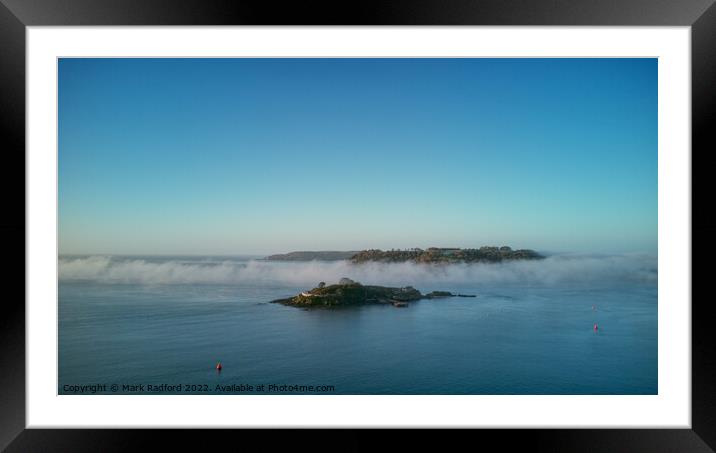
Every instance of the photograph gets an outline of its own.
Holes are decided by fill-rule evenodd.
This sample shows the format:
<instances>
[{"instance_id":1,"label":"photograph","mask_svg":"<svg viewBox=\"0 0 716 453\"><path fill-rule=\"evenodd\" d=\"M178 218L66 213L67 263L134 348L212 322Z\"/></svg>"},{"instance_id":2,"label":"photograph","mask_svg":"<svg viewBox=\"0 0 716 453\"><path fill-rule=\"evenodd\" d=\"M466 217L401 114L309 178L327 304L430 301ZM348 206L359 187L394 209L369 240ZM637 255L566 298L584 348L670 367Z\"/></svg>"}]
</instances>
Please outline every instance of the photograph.
<instances>
[{"instance_id":1,"label":"photograph","mask_svg":"<svg viewBox=\"0 0 716 453\"><path fill-rule=\"evenodd\" d=\"M164 58L58 57L57 68L57 395L659 395L658 58L308 57Z\"/></svg>"},{"instance_id":2,"label":"photograph","mask_svg":"<svg viewBox=\"0 0 716 453\"><path fill-rule=\"evenodd\" d=\"M259 443L269 449L293 448L320 435L310 448L361 451L383 445L445 447L445 435L474 445L497 444L508 450L622 452L714 452L716 388L712 315L693 278L704 272L694 259L711 251L703 231L712 227L710 210L698 209L700 157L713 150L716 0L533 1L477 0L360 3L343 9L330 2L274 4L204 0L180 2L0 0L0 122L3 128L4 231L10 255L5 262L8 287L0 329L0 451L118 451L181 447L203 450Z\"/></svg>"}]
</instances>

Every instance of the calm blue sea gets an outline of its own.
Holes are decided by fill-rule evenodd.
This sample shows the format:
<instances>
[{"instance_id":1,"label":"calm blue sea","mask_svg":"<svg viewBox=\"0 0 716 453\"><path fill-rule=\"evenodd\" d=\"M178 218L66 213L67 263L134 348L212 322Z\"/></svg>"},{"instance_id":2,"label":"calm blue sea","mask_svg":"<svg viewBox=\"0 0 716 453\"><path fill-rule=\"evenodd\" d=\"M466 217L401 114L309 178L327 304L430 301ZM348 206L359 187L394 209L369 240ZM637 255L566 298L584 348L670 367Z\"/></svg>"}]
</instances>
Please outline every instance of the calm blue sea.
<instances>
[{"instance_id":1,"label":"calm blue sea","mask_svg":"<svg viewBox=\"0 0 716 453\"><path fill-rule=\"evenodd\" d=\"M253 386L251 393L281 393L267 386L333 386L326 394L657 394L657 273L655 257L635 256L557 256L543 261L492 265L416 266L411 264L354 266L344 262L277 263L243 258L60 257L58 393L76 395L78 386L105 385L98 393L112 393L111 384L119 385L117 393L151 394L148 385L182 385L181 390L157 393L240 393L240 384ZM406 308L367 306L336 310L304 310L267 302L314 287L321 280L331 283L344 275L367 284L412 285L422 291L443 290L474 294L479 297L418 301ZM315 393L296 387L275 387L289 393ZM123 385L145 385L135 392L121 389ZM214 367L219 360L224 368L219 374Z\"/></svg>"}]
</instances>

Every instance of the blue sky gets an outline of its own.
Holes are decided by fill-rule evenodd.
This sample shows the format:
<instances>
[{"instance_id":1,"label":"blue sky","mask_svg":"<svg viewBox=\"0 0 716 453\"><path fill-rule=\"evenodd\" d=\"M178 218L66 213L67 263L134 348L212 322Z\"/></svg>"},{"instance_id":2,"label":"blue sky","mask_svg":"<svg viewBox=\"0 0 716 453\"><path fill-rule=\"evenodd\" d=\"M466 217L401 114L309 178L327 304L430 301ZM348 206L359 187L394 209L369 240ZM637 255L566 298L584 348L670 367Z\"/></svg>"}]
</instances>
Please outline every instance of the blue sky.
<instances>
[{"instance_id":1,"label":"blue sky","mask_svg":"<svg viewBox=\"0 0 716 453\"><path fill-rule=\"evenodd\" d=\"M657 59L60 59L59 64L59 245L61 254L260 254L296 250L345 250L371 248L502 245L556 252L657 252Z\"/></svg>"}]
</instances>

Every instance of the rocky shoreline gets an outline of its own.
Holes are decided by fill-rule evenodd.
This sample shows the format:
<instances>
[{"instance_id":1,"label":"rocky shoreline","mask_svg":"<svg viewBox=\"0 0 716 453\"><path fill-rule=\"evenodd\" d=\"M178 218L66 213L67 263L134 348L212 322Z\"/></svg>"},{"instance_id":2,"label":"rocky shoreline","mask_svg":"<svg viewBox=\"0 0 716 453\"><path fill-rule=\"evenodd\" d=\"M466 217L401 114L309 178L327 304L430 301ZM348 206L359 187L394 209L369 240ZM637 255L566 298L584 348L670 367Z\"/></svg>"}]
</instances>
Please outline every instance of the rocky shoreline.
<instances>
[{"instance_id":1,"label":"rocky shoreline","mask_svg":"<svg viewBox=\"0 0 716 453\"><path fill-rule=\"evenodd\" d=\"M284 305L300 307L313 307L328 308L354 306L373 304L391 304L397 307L406 307L409 303L424 299L437 299L453 297L477 297L474 295L456 294L446 291L434 291L424 294L411 286L401 287L388 287L372 285L364 285L347 278L342 278L338 284L328 285L322 282L316 287L310 290L288 298L274 300L270 303L279 303Z\"/></svg>"}]
</instances>

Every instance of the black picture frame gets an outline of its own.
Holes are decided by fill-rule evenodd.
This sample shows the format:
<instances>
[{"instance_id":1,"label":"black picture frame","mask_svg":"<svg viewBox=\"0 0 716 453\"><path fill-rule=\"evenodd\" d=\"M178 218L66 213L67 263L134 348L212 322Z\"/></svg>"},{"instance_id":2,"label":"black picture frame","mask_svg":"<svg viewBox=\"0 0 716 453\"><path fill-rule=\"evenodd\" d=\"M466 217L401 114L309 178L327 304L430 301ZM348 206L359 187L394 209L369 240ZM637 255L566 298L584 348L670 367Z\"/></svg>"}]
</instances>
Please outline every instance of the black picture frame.
<instances>
[{"instance_id":1,"label":"black picture frame","mask_svg":"<svg viewBox=\"0 0 716 453\"><path fill-rule=\"evenodd\" d=\"M25 429L25 284L25 197L19 193L25 188L25 30L26 26L149 25L460 25L691 26L692 102L692 159L714 150L711 130L716 118L716 98L712 88L716 79L716 7L713 0L623 0L616 2L609 0L420 0L341 2L269 2L217 0L34 0L0 0L0 120L3 141L1 191L3 212L0 235L6 242L3 274L6 287L17 291L4 299L0 319L0 447L9 451L126 451L163 446L177 441L186 447L199 446L203 450L227 443L236 447L256 440L270 447L280 444L295 446L307 441L311 431L282 430L282 435L271 435L264 431L226 430L198 433L188 430L63 430ZM501 446L556 451L714 451L716 447L716 356L709 298L691 297L692 317L692 429L665 430L639 429L462 430L451 434L451 441L465 441L476 446L494 440ZM320 445L311 439L309 447L354 450L373 448L373 430L334 430L320 435ZM706 208L692 217L692 233L701 239L716 232L716 222ZM402 447L407 438L425 447L444 446L443 440L415 431L400 439ZM699 242L698 256L709 254L714 245ZM692 265L692 289L694 276L700 271ZM692 183L692 194L702 193Z\"/></svg>"}]
</instances>

